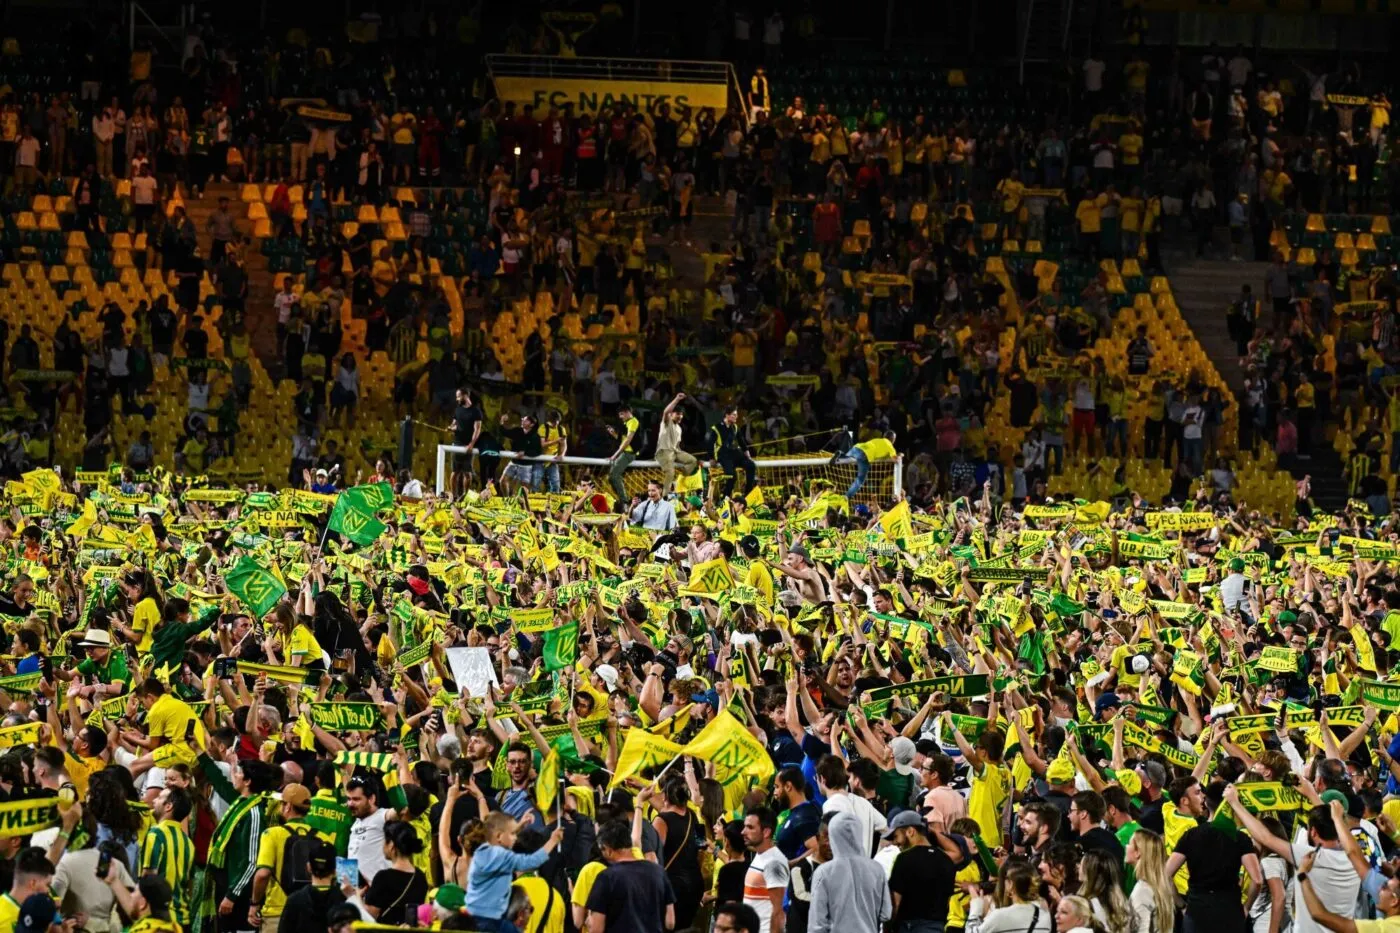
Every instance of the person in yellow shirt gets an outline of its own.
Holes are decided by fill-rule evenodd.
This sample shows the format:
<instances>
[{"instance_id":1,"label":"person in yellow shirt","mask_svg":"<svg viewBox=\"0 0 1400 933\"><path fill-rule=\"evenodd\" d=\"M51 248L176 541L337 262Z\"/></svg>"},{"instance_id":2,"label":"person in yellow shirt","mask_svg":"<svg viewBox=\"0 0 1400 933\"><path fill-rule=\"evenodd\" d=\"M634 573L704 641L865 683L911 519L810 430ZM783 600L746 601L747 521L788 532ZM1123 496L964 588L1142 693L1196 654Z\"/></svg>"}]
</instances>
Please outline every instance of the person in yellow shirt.
<instances>
[{"instance_id":1,"label":"person in yellow shirt","mask_svg":"<svg viewBox=\"0 0 1400 933\"><path fill-rule=\"evenodd\" d=\"M1123 176L1129 185L1136 183L1140 176L1141 168L1141 158L1144 144L1140 126L1135 120L1130 121L1126 130L1119 138L1118 143L1121 167Z\"/></svg>"},{"instance_id":2,"label":"person in yellow shirt","mask_svg":"<svg viewBox=\"0 0 1400 933\"><path fill-rule=\"evenodd\" d=\"M1294 390L1294 405L1297 411L1297 445L1299 454L1307 454L1310 450L1310 443L1316 408L1316 391L1306 374L1300 374L1299 383Z\"/></svg>"},{"instance_id":3,"label":"person in yellow shirt","mask_svg":"<svg viewBox=\"0 0 1400 933\"><path fill-rule=\"evenodd\" d=\"M1017 220L1025 187L1020 179L1019 172L1014 169L998 183L996 190L1002 197L1002 211L997 230L997 239L1007 236L1017 237Z\"/></svg>"},{"instance_id":4,"label":"person in yellow shirt","mask_svg":"<svg viewBox=\"0 0 1400 933\"><path fill-rule=\"evenodd\" d=\"M1390 122L1390 104L1385 94L1381 92L1371 102L1371 108L1369 134L1373 145L1378 146L1381 137L1387 129Z\"/></svg>"},{"instance_id":5,"label":"person in yellow shirt","mask_svg":"<svg viewBox=\"0 0 1400 933\"><path fill-rule=\"evenodd\" d=\"M1101 226L1101 209L1097 200L1090 191L1079 202L1074 213L1079 232L1080 250L1092 259L1097 260Z\"/></svg>"},{"instance_id":6,"label":"person in yellow shirt","mask_svg":"<svg viewBox=\"0 0 1400 933\"><path fill-rule=\"evenodd\" d=\"M1129 97L1144 98L1146 94L1150 67L1149 63L1144 60L1139 53L1134 53L1133 57L1124 67L1125 82Z\"/></svg>"},{"instance_id":7,"label":"person in yellow shirt","mask_svg":"<svg viewBox=\"0 0 1400 933\"><path fill-rule=\"evenodd\" d=\"M852 462L856 463L857 475L845 493L848 499L853 498L867 482L872 463L896 459L897 453L893 443L896 437L895 431L886 431L883 435L855 444L842 456L833 457L831 462L832 466L840 462Z\"/></svg>"},{"instance_id":8,"label":"person in yellow shirt","mask_svg":"<svg viewBox=\"0 0 1400 933\"><path fill-rule=\"evenodd\" d=\"M417 159L417 146L416 137L417 119L405 104L401 104L398 112L391 117L390 130L393 147L393 180L406 185L413 181L413 172ZM528 112L531 108L527 107L524 120L533 120Z\"/></svg>"},{"instance_id":9,"label":"person in yellow shirt","mask_svg":"<svg viewBox=\"0 0 1400 933\"><path fill-rule=\"evenodd\" d=\"M189 705L168 692L160 680L150 676L138 686L135 692L138 700L147 711L146 721L148 737L129 732L123 734L135 743L152 751L166 745L179 746L192 743L198 750L206 747L206 733L200 718Z\"/></svg>"},{"instance_id":10,"label":"person in yellow shirt","mask_svg":"<svg viewBox=\"0 0 1400 933\"><path fill-rule=\"evenodd\" d=\"M771 610L774 602L775 586L773 571L761 557L761 546L758 538L752 534L746 534L739 542L740 550L749 562L749 568L744 580L744 585L753 587L757 590L760 603Z\"/></svg>"},{"instance_id":11,"label":"person in yellow shirt","mask_svg":"<svg viewBox=\"0 0 1400 933\"><path fill-rule=\"evenodd\" d=\"M1128 196L1123 198L1120 203L1120 221L1122 232L1124 257L1137 258L1141 237L1145 204L1142 189L1134 186Z\"/></svg>"},{"instance_id":12,"label":"person in yellow shirt","mask_svg":"<svg viewBox=\"0 0 1400 933\"><path fill-rule=\"evenodd\" d=\"M987 716L989 727L979 736L975 747L968 742L954 722L949 712L943 712L943 727L945 736L951 733L970 769L971 789L968 800L968 817L976 821L981 831L984 844L993 850L1001 844L1001 813L1012 786L1010 771L1002 762L1006 733L989 725L996 722L996 702L992 701Z\"/></svg>"},{"instance_id":13,"label":"person in yellow shirt","mask_svg":"<svg viewBox=\"0 0 1400 933\"><path fill-rule=\"evenodd\" d=\"M151 574L141 569L132 569L122 577L122 587L131 605L129 625L113 620L113 628L136 646L139 655L149 653L155 630L162 620L162 611L157 587Z\"/></svg>"}]
</instances>

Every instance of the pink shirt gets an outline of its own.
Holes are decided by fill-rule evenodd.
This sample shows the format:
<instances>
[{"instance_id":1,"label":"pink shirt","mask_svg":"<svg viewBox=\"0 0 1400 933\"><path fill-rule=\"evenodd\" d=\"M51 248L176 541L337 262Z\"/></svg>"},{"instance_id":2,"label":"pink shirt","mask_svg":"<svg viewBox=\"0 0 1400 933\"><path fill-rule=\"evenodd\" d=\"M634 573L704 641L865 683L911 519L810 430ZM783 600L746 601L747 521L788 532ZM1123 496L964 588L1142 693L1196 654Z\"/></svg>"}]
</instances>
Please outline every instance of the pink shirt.
<instances>
[{"instance_id":1,"label":"pink shirt","mask_svg":"<svg viewBox=\"0 0 1400 933\"><path fill-rule=\"evenodd\" d=\"M938 787L925 792L923 808L935 810L936 817L942 824L942 829L946 831L956 820L967 816L967 802L963 795L950 787Z\"/></svg>"}]
</instances>

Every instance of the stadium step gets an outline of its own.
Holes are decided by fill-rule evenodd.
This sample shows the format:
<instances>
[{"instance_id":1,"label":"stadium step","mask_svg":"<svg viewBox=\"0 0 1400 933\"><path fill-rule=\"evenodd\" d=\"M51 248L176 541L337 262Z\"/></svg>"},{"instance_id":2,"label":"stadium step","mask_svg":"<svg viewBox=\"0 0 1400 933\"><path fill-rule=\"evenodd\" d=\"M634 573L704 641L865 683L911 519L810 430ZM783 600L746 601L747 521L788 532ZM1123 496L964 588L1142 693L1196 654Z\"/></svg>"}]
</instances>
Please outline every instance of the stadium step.
<instances>
[{"instance_id":1,"label":"stadium step","mask_svg":"<svg viewBox=\"0 0 1400 933\"><path fill-rule=\"evenodd\" d=\"M1243 394L1244 378L1235 344L1228 332L1226 312L1231 302L1238 297L1242 285L1249 284L1256 296L1262 297L1266 263L1236 263L1189 259L1169 269L1169 277L1179 310L1204 350L1237 398Z\"/></svg>"}]
</instances>

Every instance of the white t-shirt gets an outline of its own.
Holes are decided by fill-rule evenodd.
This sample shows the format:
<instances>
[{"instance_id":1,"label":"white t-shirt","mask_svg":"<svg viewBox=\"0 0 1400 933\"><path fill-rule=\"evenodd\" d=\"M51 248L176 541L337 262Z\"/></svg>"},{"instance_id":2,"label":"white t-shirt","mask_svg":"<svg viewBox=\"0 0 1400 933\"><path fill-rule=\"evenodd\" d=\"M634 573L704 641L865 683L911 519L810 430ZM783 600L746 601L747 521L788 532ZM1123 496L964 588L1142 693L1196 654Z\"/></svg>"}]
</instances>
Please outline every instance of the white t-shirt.
<instances>
[{"instance_id":1,"label":"white t-shirt","mask_svg":"<svg viewBox=\"0 0 1400 933\"><path fill-rule=\"evenodd\" d=\"M131 178L131 186L133 203L139 205L154 205L157 188L156 179L148 175Z\"/></svg>"},{"instance_id":2,"label":"white t-shirt","mask_svg":"<svg viewBox=\"0 0 1400 933\"><path fill-rule=\"evenodd\" d=\"M658 430L656 449L658 454L664 450L675 450L679 449L682 432L680 426L668 420L663 420Z\"/></svg>"},{"instance_id":3,"label":"white t-shirt","mask_svg":"<svg viewBox=\"0 0 1400 933\"><path fill-rule=\"evenodd\" d=\"M293 307L297 304L298 300L297 296L293 294L285 292L278 292L274 299L274 304L276 308L278 316L278 323L286 325L289 322Z\"/></svg>"},{"instance_id":4,"label":"white t-shirt","mask_svg":"<svg viewBox=\"0 0 1400 933\"><path fill-rule=\"evenodd\" d=\"M870 840L872 853L876 833L883 833L887 827L886 818L866 799L850 792L832 794L827 798L822 808L823 816L834 813L848 813L861 821L861 838Z\"/></svg>"},{"instance_id":5,"label":"white t-shirt","mask_svg":"<svg viewBox=\"0 0 1400 933\"><path fill-rule=\"evenodd\" d=\"M790 874L786 858L775 844L767 850L754 856L747 869L744 879L743 902L754 909L760 920L759 933L770 933L772 910L770 895L772 889L785 890L789 882Z\"/></svg>"},{"instance_id":6,"label":"white t-shirt","mask_svg":"<svg viewBox=\"0 0 1400 933\"><path fill-rule=\"evenodd\" d=\"M1227 63L1227 70L1232 86L1242 86L1246 83L1253 68L1251 61L1243 56L1236 56Z\"/></svg>"},{"instance_id":7,"label":"white t-shirt","mask_svg":"<svg viewBox=\"0 0 1400 933\"><path fill-rule=\"evenodd\" d=\"M1295 842L1292 847L1293 865L1301 865L1310 852L1316 852L1316 858L1308 877L1321 903L1327 911L1345 918L1354 917L1361 880L1342 849L1316 848L1308 844ZM1301 885L1295 885L1291 913L1294 923L1294 933L1324 933L1325 929L1313 919L1304 900Z\"/></svg>"},{"instance_id":8,"label":"white t-shirt","mask_svg":"<svg viewBox=\"0 0 1400 933\"><path fill-rule=\"evenodd\" d=\"M1261 859L1260 865L1264 883L1249 910L1249 917L1255 933L1268 933L1272 908L1272 904L1268 881L1277 877L1284 885L1286 899L1288 895L1289 881L1292 873L1282 858L1276 855L1271 854ZM1281 928L1286 928L1288 924L1287 913L1287 903Z\"/></svg>"},{"instance_id":9,"label":"white t-shirt","mask_svg":"<svg viewBox=\"0 0 1400 933\"><path fill-rule=\"evenodd\" d=\"M67 851L59 861L52 882L52 889L64 915L69 916L82 912L87 915L86 929L92 933L106 933L110 930L121 930L121 923L113 924L112 920L115 898L109 885L95 876L100 853L96 846L75 851ZM134 888L135 884L124 864L115 858L110 869L117 873L118 881L129 889Z\"/></svg>"},{"instance_id":10,"label":"white t-shirt","mask_svg":"<svg viewBox=\"0 0 1400 933\"><path fill-rule=\"evenodd\" d=\"M357 819L352 824L347 857L358 860L360 877L369 883L379 871L389 867L389 863L383 853L384 831L387 810L380 808L368 817Z\"/></svg>"},{"instance_id":11,"label":"white t-shirt","mask_svg":"<svg viewBox=\"0 0 1400 933\"><path fill-rule=\"evenodd\" d=\"M1086 91L1097 92L1102 90L1102 81L1106 66L1103 61L1091 58L1084 61L1082 67L1084 75L1084 86Z\"/></svg>"}]
</instances>

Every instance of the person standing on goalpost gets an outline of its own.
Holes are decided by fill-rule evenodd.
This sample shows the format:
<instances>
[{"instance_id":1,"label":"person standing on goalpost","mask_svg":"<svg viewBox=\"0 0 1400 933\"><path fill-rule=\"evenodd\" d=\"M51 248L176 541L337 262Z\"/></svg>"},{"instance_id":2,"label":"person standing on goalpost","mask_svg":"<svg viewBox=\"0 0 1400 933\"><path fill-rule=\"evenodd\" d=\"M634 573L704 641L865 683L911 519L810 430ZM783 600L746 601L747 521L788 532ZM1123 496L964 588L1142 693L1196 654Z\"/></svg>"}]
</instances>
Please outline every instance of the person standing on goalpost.
<instances>
[{"instance_id":1,"label":"person standing on goalpost","mask_svg":"<svg viewBox=\"0 0 1400 933\"><path fill-rule=\"evenodd\" d=\"M679 404L686 399L685 393L678 393L663 411L656 444L656 458L663 471L662 488L663 495L668 496L674 492L673 485L678 469L682 476L689 476L700 467L697 458L680 448L684 413Z\"/></svg>"},{"instance_id":2,"label":"person standing on goalpost","mask_svg":"<svg viewBox=\"0 0 1400 933\"><path fill-rule=\"evenodd\" d=\"M617 414L622 424L623 435L617 450L610 458L609 481L615 495L617 504L625 513L627 501L624 483L624 475L627 468L636 458L636 453L633 447L633 440L639 428L639 421L634 417L629 402L622 402L619 406ZM610 426L606 429L611 437L618 437L617 429Z\"/></svg>"},{"instance_id":3,"label":"person standing on goalpost","mask_svg":"<svg viewBox=\"0 0 1400 933\"><path fill-rule=\"evenodd\" d=\"M738 429L739 412L737 406L730 406L725 411L721 421L710 428L708 437L711 459L707 466L712 470L717 463L728 475L721 494L727 497L733 492L735 470L742 467L745 472L745 484L740 495L746 495L756 482L756 466Z\"/></svg>"},{"instance_id":4,"label":"person standing on goalpost","mask_svg":"<svg viewBox=\"0 0 1400 933\"><path fill-rule=\"evenodd\" d=\"M852 462L856 464L857 475L845 493L847 499L854 497L863 487L867 481L872 463L896 459L897 453L893 444L897 434L893 431L886 431L883 435L863 442L853 444L845 454L834 456L830 462L830 466Z\"/></svg>"}]
</instances>

